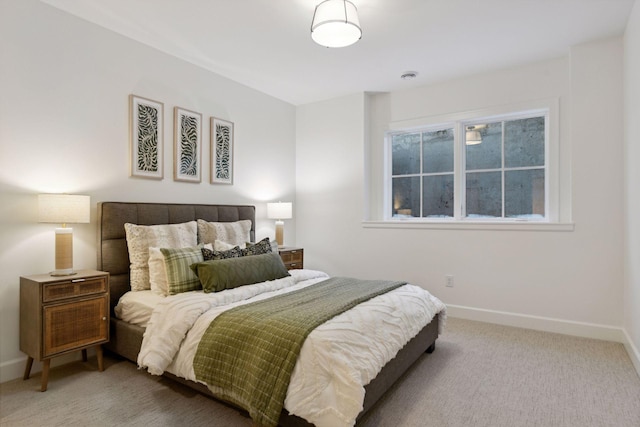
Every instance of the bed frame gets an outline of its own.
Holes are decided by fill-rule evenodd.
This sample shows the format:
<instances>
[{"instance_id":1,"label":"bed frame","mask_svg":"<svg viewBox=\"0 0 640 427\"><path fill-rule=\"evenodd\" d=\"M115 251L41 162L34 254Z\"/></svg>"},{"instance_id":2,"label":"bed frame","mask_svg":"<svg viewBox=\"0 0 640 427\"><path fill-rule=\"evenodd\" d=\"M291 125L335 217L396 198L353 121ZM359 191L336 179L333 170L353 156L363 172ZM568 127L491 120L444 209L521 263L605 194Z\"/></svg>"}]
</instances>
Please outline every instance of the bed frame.
<instances>
[{"instance_id":1,"label":"bed frame","mask_svg":"<svg viewBox=\"0 0 640 427\"><path fill-rule=\"evenodd\" d=\"M213 222L230 222L247 219L252 220L251 239L255 241L255 207L243 205L169 204L165 203L100 202L97 207L98 225L98 251L97 268L110 273L110 305L111 313L110 340L103 348L136 363L138 353L141 347L144 329L116 318L113 309L122 295L130 289L129 280L129 260L124 227L125 223L144 225L150 225L180 223L200 219ZM435 342L438 336L438 315L430 323L424 327L381 371L365 388L364 410L359 414L358 420L372 407L393 384L424 352L431 353L435 348ZM279 422L282 427L311 427L310 423L284 410ZM166 373L165 376L172 378L210 396L212 395L205 386Z\"/></svg>"}]
</instances>

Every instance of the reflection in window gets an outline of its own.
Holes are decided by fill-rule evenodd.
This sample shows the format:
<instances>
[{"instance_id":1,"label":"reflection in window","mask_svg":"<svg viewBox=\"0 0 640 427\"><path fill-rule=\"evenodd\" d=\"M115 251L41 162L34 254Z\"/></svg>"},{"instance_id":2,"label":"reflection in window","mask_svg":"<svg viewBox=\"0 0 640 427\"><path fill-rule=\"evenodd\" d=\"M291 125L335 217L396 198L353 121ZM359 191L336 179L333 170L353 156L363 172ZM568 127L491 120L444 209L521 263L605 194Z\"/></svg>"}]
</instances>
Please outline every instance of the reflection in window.
<instances>
[{"instance_id":1,"label":"reflection in window","mask_svg":"<svg viewBox=\"0 0 640 427\"><path fill-rule=\"evenodd\" d=\"M480 170L500 168L502 160L502 123L499 122L486 125L476 125L475 128L480 132L481 138L481 143L473 145L465 145L466 170Z\"/></svg>"},{"instance_id":2,"label":"reflection in window","mask_svg":"<svg viewBox=\"0 0 640 427\"><path fill-rule=\"evenodd\" d=\"M423 179L423 216L432 218L439 217L454 217L454 174L447 174L445 175L425 176Z\"/></svg>"},{"instance_id":3,"label":"reflection in window","mask_svg":"<svg viewBox=\"0 0 640 427\"><path fill-rule=\"evenodd\" d=\"M391 140L392 148L392 217L396 218L427 217L453 217L454 177L454 130L450 128L411 133L401 133L393 135Z\"/></svg>"},{"instance_id":4,"label":"reflection in window","mask_svg":"<svg viewBox=\"0 0 640 427\"><path fill-rule=\"evenodd\" d=\"M545 162L545 122L544 117L535 117L531 118L505 122L505 167L510 168L523 167L544 166Z\"/></svg>"},{"instance_id":5,"label":"reflection in window","mask_svg":"<svg viewBox=\"0 0 640 427\"><path fill-rule=\"evenodd\" d=\"M547 158L548 110L536 110L535 112L511 114L477 121L469 120L456 122L452 125L431 126L422 130L400 131L391 132L387 139L391 145L391 171L390 184L392 206L386 208L393 218L506 219L524 219L543 220L547 218Z\"/></svg>"},{"instance_id":6,"label":"reflection in window","mask_svg":"<svg viewBox=\"0 0 640 427\"><path fill-rule=\"evenodd\" d=\"M465 168L467 172L465 191L466 218L517 218L540 219L545 217L545 116L487 123L475 123L472 128L480 133L482 143L474 145L465 145Z\"/></svg>"},{"instance_id":7,"label":"reflection in window","mask_svg":"<svg viewBox=\"0 0 640 427\"><path fill-rule=\"evenodd\" d=\"M512 218L543 218L545 215L545 178L543 169L531 169L527 170L505 171L505 216Z\"/></svg>"},{"instance_id":8,"label":"reflection in window","mask_svg":"<svg viewBox=\"0 0 640 427\"><path fill-rule=\"evenodd\" d=\"M403 175L419 173L420 171L420 133L412 134L394 135L392 143L392 175Z\"/></svg>"},{"instance_id":9,"label":"reflection in window","mask_svg":"<svg viewBox=\"0 0 640 427\"><path fill-rule=\"evenodd\" d=\"M466 181L466 202L467 216L471 218L494 218L502 216L502 197L501 172L479 172L477 173L468 173Z\"/></svg>"},{"instance_id":10,"label":"reflection in window","mask_svg":"<svg viewBox=\"0 0 640 427\"><path fill-rule=\"evenodd\" d=\"M398 177L392 179L393 209L393 217L420 217L420 177Z\"/></svg>"}]
</instances>

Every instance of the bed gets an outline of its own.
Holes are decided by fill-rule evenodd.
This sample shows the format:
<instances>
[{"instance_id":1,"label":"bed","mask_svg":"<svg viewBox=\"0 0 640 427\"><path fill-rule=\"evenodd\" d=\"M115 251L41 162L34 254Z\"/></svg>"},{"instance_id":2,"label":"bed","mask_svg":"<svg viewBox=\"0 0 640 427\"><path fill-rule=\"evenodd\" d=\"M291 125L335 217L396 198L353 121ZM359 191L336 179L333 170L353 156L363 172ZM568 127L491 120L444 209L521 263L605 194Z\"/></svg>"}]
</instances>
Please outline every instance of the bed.
<instances>
[{"instance_id":1,"label":"bed","mask_svg":"<svg viewBox=\"0 0 640 427\"><path fill-rule=\"evenodd\" d=\"M169 204L165 203L101 202L97 206L98 226L98 270L110 272L110 301L111 311L110 342L104 346L106 350L137 363L143 340L145 328L118 318L115 314L115 308L122 296L131 291L130 262L125 230L125 223L143 225L178 224L199 220L211 222L230 223L249 220L251 224L249 232L251 241L255 241L255 207L246 205ZM415 361L425 353L433 353L438 334L442 327L445 311L442 307L439 312L409 340L364 388L364 398L358 420L374 405L402 374L406 372ZM314 425L303 418L289 413L285 406L282 411L278 424L285 427L308 426ZM165 371L165 376L188 385L193 388L206 394L212 394L204 384L185 379L180 376ZM296 273L296 277L303 277L304 273Z\"/></svg>"}]
</instances>

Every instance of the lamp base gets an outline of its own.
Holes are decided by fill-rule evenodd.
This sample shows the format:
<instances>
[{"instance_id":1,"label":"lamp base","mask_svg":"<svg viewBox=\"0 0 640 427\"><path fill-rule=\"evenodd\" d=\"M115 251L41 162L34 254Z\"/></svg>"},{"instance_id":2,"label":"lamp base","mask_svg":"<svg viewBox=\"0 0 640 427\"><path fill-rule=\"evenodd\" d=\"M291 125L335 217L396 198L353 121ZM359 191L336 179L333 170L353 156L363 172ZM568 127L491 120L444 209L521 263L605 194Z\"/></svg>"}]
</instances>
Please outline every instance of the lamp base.
<instances>
[{"instance_id":1,"label":"lamp base","mask_svg":"<svg viewBox=\"0 0 640 427\"><path fill-rule=\"evenodd\" d=\"M55 232L55 270L49 274L52 276L67 276L76 274L73 269L73 228L56 228Z\"/></svg>"},{"instance_id":2,"label":"lamp base","mask_svg":"<svg viewBox=\"0 0 640 427\"><path fill-rule=\"evenodd\" d=\"M284 223L282 220L278 220L274 223L276 224L275 233L276 241L279 247L284 245L283 241L284 229Z\"/></svg>"},{"instance_id":3,"label":"lamp base","mask_svg":"<svg viewBox=\"0 0 640 427\"><path fill-rule=\"evenodd\" d=\"M56 270L49 273L50 276L57 277L69 276L77 274L77 272L75 271L68 271L64 270L60 271Z\"/></svg>"}]
</instances>

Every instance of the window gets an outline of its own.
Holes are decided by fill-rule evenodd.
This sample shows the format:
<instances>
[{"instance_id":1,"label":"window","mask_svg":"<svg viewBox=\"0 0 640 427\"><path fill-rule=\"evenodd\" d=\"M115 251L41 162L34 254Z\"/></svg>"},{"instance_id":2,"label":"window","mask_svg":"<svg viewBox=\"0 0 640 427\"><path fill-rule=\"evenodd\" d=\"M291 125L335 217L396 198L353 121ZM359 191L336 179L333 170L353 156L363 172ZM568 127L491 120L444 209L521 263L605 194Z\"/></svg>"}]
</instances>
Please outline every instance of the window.
<instances>
[{"instance_id":1,"label":"window","mask_svg":"<svg viewBox=\"0 0 640 427\"><path fill-rule=\"evenodd\" d=\"M399 133L391 135L392 152L392 179L393 217L425 217L429 218L444 217L454 217L454 132L453 127L409 133Z\"/></svg>"},{"instance_id":2,"label":"window","mask_svg":"<svg viewBox=\"0 0 640 427\"><path fill-rule=\"evenodd\" d=\"M469 117L451 122L390 131L386 136L388 163L386 209L386 218L397 219L504 221L549 221L549 216L549 108L491 116Z\"/></svg>"}]
</instances>

